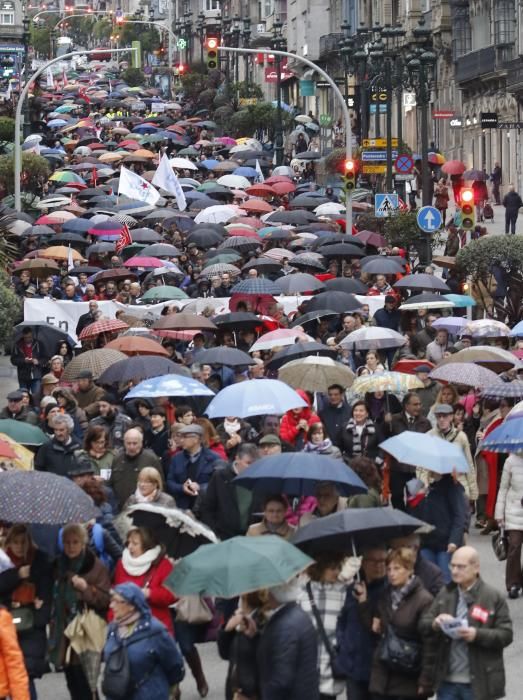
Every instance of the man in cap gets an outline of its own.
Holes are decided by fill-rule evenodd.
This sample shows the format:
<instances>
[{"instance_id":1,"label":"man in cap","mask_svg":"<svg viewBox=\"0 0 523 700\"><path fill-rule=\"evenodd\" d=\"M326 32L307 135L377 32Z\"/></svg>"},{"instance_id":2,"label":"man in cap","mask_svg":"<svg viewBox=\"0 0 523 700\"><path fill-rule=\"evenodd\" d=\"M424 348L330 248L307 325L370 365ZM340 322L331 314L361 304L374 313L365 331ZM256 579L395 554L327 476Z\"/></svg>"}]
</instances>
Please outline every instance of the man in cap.
<instances>
[{"instance_id":1,"label":"man in cap","mask_svg":"<svg viewBox=\"0 0 523 700\"><path fill-rule=\"evenodd\" d=\"M117 401L115 396L106 391L98 400L98 407L99 415L90 421L90 425L102 425L105 429L109 436L110 441L113 448L121 448L123 444L124 433L131 427L132 422L131 418L123 413L117 406Z\"/></svg>"},{"instance_id":2,"label":"man in cap","mask_svg":"<svg viewBox=\"0 0 523 700\"><path fill-rule=\"evenodd\" d=\"M218 455L210 449L203 446L203 430L200 425L193 423L182 427L178 434L182 444L182 450L173 457L167 472L166 489L175 499L178 507L184 509L189 509L195 506L197 498L205 493L206 489L219 460Z\"/></svg>"},{"instance_id":3,"label":"man in cap","mask_svg":"<svg viewBox=\"0 0 523 700\"><path fill-rule=\"evenodd\" d=\"M281 452L294 452L295 450L294 446L290 443L281 439L280 434L280 420L278 416L274 415L266 415L262 417L260 424L260 430L257 442L259 446L261 440L264 436L273 435L278 438L279 442L272 441L273 446L279 444Z\"/></svg>"},{"instance_id":4,"label":"man in cap","mask_svg":"<svg viewBox=\"0 0 523 700\"><path fill-rule=\"evenodd\" d=\"M87 417L90 419L99 414L99 407L98 403L106 393L103 388L96 385L93 380L93 372L89 369L84 369L79 372L77 379L77 391L75 397L78 403L79 407L85 411Z\"/></svg>"},{"instance_id":5,"label":"man in cap","mask_svg":"<svg viewBox=\"0 0 523 700\"><path fill-rule=\"evenodd\" d=\"M23 404L24 396L23 392L19 390L11 391L7 396L7 406L3 408L0 414L0 419L10 419L28 423L34 425L38 425L38 418L37 414L30 410L28 406Z\"/></svg>"},{"instance_id":6,"label":"man in cap","mask_svg":"<svg viewBox=\"0 0 523 700\"><path fill-rule=\"evenodd\" d=\"M60 380L52 373L48 373L43 376L41 382L41 397L51 396L59 383Z\"/></svg>"},{"instance_id":7,"label":"man in cap","mask_svg":"<svg viewBox=\"0 0 523 700\"><path fill-rule=\"evenodd\" d=\"M279 454L282 452L282 441L277 435L273 434L268 434L261 437L258 443L258 449L260 457L264 457Z\"/></svg>"},{"instance_id":8,"label":"man in cap","mask_svg":"<svg viewBox=\"0 0 523 700\"><path fill-rule=\"evenodd\" d=\"M155 467L163 476L163 468L161 462L152 450L144 448L144 437L142 431L137 428L129 428L123 436L123 449L119 450L111 469L110 485L113 490L120 510L127 500L136 490L138 473L145 467Z\"/></svg>"},{"instance_id":9,"label":"man in cap","mask_svg":"<svg viewBox=\"0 0 523 700\"><path fill-rule=\"evenodd\" d=\"M427 415L434 404L438 395L440 387L437 382L431 379L429 375L433 368L431 365L425 364L420 364L414 368L414 374L424 385L422 389L417 389L416 392L420 398L422 403L422 410L425 415Z\"/></svg>"}]
</instances>

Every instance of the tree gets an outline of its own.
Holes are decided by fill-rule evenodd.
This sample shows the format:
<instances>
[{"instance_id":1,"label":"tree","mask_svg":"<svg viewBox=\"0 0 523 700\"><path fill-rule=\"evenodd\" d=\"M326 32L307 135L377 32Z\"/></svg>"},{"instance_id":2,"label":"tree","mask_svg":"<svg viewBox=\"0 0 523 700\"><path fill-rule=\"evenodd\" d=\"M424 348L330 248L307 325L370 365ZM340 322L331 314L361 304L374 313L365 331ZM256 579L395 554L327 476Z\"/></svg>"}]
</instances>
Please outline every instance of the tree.
<instances>
[{"instance_id":1,"label":"tree","mask_svg":"<svg viewBox=\"0 0 523 700\"><path fill-rule=\"evenodd\" d=\"M41 26L37 26L31 23L30 28L30 41L36 55L48 57L51 51L51 36L50 29L47 25Z\"/></svg>"},{"instance_id":2,"label":"tree","mask_svg":"<svg viewBox=\"0 0 523 700\"><path fill-rule=\"evenodd\" d=\"M14 139L15 120L9 117L2 116L0 119L0 142L13 143Z\"/></svg>"},{"instance_id":3,"label":"tree","mask_svg":"<svg viewBox=\"0 0 523 700\"><path fill-rule=\"evenodd\" d=\"M123 81L130 87L139 86L143 84L143 74L141 70L137 68L129 67L123 71L121 75Z\"/></svg>"},{"instance_id":4,"label":"tree","mask_svg":"<svg viewBox=\"0 0 523 700\"><path fill-rule=\"evenodd\" d=\"M523 237L517 236L489 236L472 241L460 250L456 258L457 270L468 277L472 283L476 299L490 315L495 315L512 326L523 318L523 309L521 302L523 295ZM506 284L506 295L502 297L500 288L501 284ZM491 294L497 287L500 296L496 297Z\"/></svg>"},{"instance_id":5,"label":"tree","mask_svg":"<svg viewBox=\"0 0 523 700\"><path fill-rule=\"evenodd\" d=\"M22 153L22 189L35 194L41 191L42 187L50 176L50 168L46 159L33 153ZM13 155L4 155L0 157L0 183L6 194L12 194L14 190L14 159Z\"/></svg>"},{"instance_id":6,"label":"tree","mask_svg":"<svg viewBox=\"0 0 523 700\"><path fill-rule=\"evenodd\" d=\"M267 132L270 140L274 139L274 135L277 118L277 110L271 103L261 102L242 109L235 113L231 119L229 127L230 132L239 136L251 135L260 129ZM287 113L282 113L283 129L289 128L292 123L292 117Z\"/></svg>"},{"instance_id":7,"label":"tree","mask_svg":"<svg viewBox=\"0 0 523 700\"><path fill-rule=\"evenodd\" d=\"M4 344L12 338L13 330L14 325L22 318L22 303L20 298L16 295L11 286L7 274L2 270L0 270L0 306L2 310L2 314L0 314L0 344ZM0 231L0 251L3 238ZM0 218L0 226L1 224L1 216Z\"/></svg>"}]
</instances>

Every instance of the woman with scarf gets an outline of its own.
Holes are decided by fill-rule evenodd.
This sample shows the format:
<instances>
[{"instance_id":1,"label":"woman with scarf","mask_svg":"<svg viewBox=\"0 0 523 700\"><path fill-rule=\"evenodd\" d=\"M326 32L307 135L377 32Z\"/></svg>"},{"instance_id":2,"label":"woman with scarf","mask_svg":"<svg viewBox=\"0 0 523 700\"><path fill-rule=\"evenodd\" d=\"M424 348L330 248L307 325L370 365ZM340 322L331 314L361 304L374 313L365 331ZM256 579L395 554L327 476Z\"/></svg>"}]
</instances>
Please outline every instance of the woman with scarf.
<instances>
[{"instance_id":1,"label":"woman with scarf","mask_svg":"<svg viewBox=\"0 0 523 700\"><path fill-rule=\"evenodd\" d=\"M113 620L109 628L103 655L106 666L103 687L107 700L111 700L111 695L106 688L106 682L110 680L111 668L111 656L119 651L123 644L126 647L131 677L131 688L126 696L127 700L170 700L172 687L180 682L184 676L183 660L177 645L166 629L152 614L143 590L132 582L118 584L112 592L110 604Z\"/></svg>"},{"instance_id":2,"label":"woman with scarf","mask_svg":"<svg viewBox=\"0 0 523 700\"><path fill-rule=\"evenodd\" d=\"M141 503L149 503L164 507L176 507L175 499L170 495L164 492L163 487L163 481L159 471L153 467L145 467L138 473L137 486L135 493L129 497L123 508L124 511L136 504Z\"/></svg>"},{"instance_id":3,"label":"woman with scarf","mask_svg":"<svg viewBox=\"0 0 523 700\"><path fill-rule=\"evenodd\" d=\"M352 406L352 417L341 432L341 438L340 443L342 451L344 457L350 460L354 457L358 457L362 456L374 459L378 456L378 447L381 440L375 424L369 415L366 404L363 400L358 400Z\"/></svg>"},{"instance_id":4,"label":"woman with scarf","mask_svg":"<svg viewBox=\"0 0 523 700\"><path fill-rule=\"evenodd\" d=\"M426 641L420 636L419 625L422 614L432 603L432 595L426 590L418 577L414 575L416 555L411 548L403 547L392 551L387 555L387 584L382 595L372 603L367 600L365 583L359 583L357 593L361 616L377 638L382 638L378 642L373 656L369 689L373 697L391 700L404 700L408 698L426 698L432 695L431 684L431 669L429 665L429 657L425 652ZM419 648L419 667L411 673L392 668L383 658L386 637L394 633L399 637L410 641Z\"/></svg>"},{"instance_id":5,"label":"woman with scarf","mask_svg":"<svg viewBox=\"0 0 523 700\"><path fill-rule=\"evenodd\" d=\"M63 552L56 561L49 643L49 659L55 668L64 670L67 684L71 700L93 700L93 696L78 657L72 650L68 649L69 641L64 634L64 630L77 614L87 609L93 610L101 616L105 616L109 602L110 578L108 570L88 547L88 537L85 528L78 524L68 524L63 531Z\"/></svg>"},{"instance_id":6,"label":"woman with scarf","mask_svg":"<svg viewBox=\"0 0 523 700\"><path fill-rule=\"evenodd\" d=\"M9 529L5 538L4 551L12 563L11 567L0 573L0 599L15 616L22 616L27 620L18 631L18 641L24 657L25 666L29 677L31 700L37 700L34 678L39 678L45 673L47 644L46 629L50 615L53 583L52 568L45 554L36 548L26 525L15 525Z\"/></svg>"},{"instance_id":7,"label":"woman with scarf","mask_svg":"<svg viewBox=\"0 0 523 700\"><path fill-rule=\"evenodd\" d=\"M238 446L243 442L253 443L256 440L257 434L256 430L248 423L234 416L224 418L224 422L217 425L217 432L228 456L231 461L235 459Z\"/></svg>"},{"instance_id":8,"label":"woman with scarf","mask_svg":"<svg viewBox=\"0 0 523 700\"><path fill-rule=\"evenodd\" d=\"M170 607L175 602L176 598L164 585L165 580L173 568L162 547L158 545L151 531L146 528L134 527L128 531L126 545L121 559L116 563L113 579L113 585L129 582L136 584L142 590L150 608L153 616L165 625L172 636L174 633L173 622Z\"/></svg>"},{"instance_id":9,"label":"woman with scarf","mask_svg":"<svg viewBox=\"0 0 523 700\"><path fill-rule=\"evenodd\" d=\"M312 453L331 457L332 458L341 459L341 453L338 447L334 446L331 440L327 437L323 423L318 422L311 425L307 433L307 441L304 446L302 451L308 453Z\"/></svg>"},{"instance_id":10,"label":"woman with scarf","mask_svg":"<svg viewBox=\"0 0 523 700\"><path fill-rule=\"evenodd\" d=\"M280 432L280 436L281 440L291 443L297 450L301 450L306 441L307 433L311 425L320 421L320 418L311 410L311 401L308 395L305 391L298 389L296 393L307 403L306 407L302 408L292 409L286 412L281 421Z\"/></svg>"}]
</instances>

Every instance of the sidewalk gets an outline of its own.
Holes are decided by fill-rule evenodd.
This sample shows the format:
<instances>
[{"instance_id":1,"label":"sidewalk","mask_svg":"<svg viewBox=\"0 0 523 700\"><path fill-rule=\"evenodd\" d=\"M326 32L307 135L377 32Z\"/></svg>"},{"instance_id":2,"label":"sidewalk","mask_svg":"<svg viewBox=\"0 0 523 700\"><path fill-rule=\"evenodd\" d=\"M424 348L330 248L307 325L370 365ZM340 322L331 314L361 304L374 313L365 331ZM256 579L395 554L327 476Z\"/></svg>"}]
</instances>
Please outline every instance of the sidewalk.
<instances>
[{"instance_id":1,"label":"sidewalk","mask_svg":"<svg viewBox=\"0 0 523 700\"><path fill-rule=\"evenodd\" d=\"M0 355L0 406L2 407L6 405L6 398L8 393L18 388L18 383L17 379L16 368L10 363L10 356Z\"/></svg>"}]
</instances>

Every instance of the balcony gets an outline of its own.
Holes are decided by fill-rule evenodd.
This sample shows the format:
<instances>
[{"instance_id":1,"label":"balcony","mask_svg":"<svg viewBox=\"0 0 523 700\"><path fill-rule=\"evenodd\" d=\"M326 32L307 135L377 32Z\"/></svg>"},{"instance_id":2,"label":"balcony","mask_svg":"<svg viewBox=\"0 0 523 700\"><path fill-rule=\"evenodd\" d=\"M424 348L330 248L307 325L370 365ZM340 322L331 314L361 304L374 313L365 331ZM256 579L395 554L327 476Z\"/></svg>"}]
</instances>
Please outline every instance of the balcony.
<instances>
[{"instance_id":1,"label":"balcony","mask_svg":"<svg viewBox=\"0 0 523 700\"><path fill-rule=\"evenodd\" d=\"M339 53L339 46L340 42L344 39L344 33L332 33L326 35L320 36L319 41L319 59L325 59L335 53Z\"/></svg>"},{"instance_id":2,"label":"balcony","mask_svg":"<svg viewBox=\"0 0 523 700\"><path fill-rule=\"evenodd\" d=\"M455 78L458 83L467 83L479 79L487 79L491 76L498 76L506 71L506 65L514 56L514 49L513 45L502 44L495 46L491 46L475 51L470 52L457 59L455 66Z\"/></svg>"},{"instance_id":3,"label":"balcony","mask_svg":"<svg viewBox=\"0 0 523 700\"><path fill-rule=\"evenodd\" d=\"M523 92L523 61L521 57L518 58L509 62L505 66L507 70L506 86L507 92L515 94Z\"/></svg>"}]
</instances>

